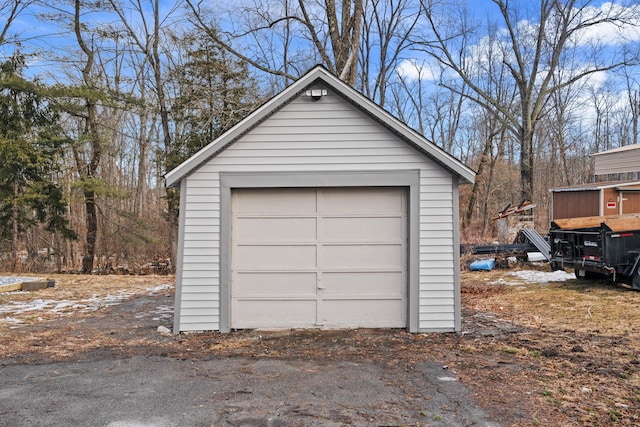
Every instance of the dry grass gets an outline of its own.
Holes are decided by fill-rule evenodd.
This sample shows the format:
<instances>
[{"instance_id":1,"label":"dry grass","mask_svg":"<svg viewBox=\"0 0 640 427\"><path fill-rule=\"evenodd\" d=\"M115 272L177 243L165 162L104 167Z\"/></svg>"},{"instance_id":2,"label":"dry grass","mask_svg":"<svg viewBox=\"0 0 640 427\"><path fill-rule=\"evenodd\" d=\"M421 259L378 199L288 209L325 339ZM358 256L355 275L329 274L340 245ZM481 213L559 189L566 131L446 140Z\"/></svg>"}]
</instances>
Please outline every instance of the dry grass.
<instances>
[{"instance_id":1,"label":"dry grass","mask_svg":"<svg viewBox=\"0 0 640 427\"><path fill-rule=\"evenodd\" d=\"M574 280L557 284L525 284L503 288L499 293L492 289L485 292L476 292L489 282L504 278L508 271L496 270L487 274L467 273L463 275L463 298L463 306L474 313L493 313L501 320L518 326L520 332L489 340L478 339L483 345L470 347L472 353L485 359L497 358L501 364L516 366L508 369L495 369L509 372L506 379L512 392L522 399L529 394L536 396L540 407L531 420L520 425L640 425L640 293L604 282L578 282ZM474 376L486 382L487 378L479 369L469 368L466 373L472 382ZM512 404L521 406L515 398Z\"/></svg>"}]
</instances>

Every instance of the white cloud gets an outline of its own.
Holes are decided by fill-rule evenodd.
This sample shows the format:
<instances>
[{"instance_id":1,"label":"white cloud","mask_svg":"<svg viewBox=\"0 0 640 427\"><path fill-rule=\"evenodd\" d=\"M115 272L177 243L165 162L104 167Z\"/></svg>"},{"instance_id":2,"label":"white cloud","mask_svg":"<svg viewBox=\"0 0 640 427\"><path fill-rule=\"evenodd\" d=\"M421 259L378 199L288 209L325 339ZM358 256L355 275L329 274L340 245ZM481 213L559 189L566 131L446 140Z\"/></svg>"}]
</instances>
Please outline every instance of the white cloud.
<instances>
[{"instance_id":1,"label":"white cloud","mask_svg":"<svg viewBox=\"0 0 640 427\"><path fill-rule=\"evenodd\" d=\"M599 71L593 73L586 77L585 76L586 85L591 87L596 91L603 87L609 78L608 72L604 71Z\"/></svg>"},{"instance_id":2,"label":"white cloud","mask_svg":"<svg viewBox=\"0 0 640 427\"><path fill-rule=\"evenodd\" d=\"M635 5L627 7L609 2L605 2L600 7L592 6L585 7L582 12L582 18L583 22L587 20L600 20L607 16L619 16L624 17L626 22L622 23L603 22L596 25L586 27L581 33L578 43L582 45L587 45L595 42L607 45L611 45L624 43L640 40L640 5Z\"/></svg>"},{"instance_id":3,"label":"white cloud","mask_svg":"<svg viewBox=\"0 0 640 427\"><path fill-rule=\"evenodd\" d=\"M396 68L396 72L400 77L409 81L428 80L432 81L438 79L440 75L440 69L424 61L413 59L405 59Z\"/></svg>"}]
</instances>

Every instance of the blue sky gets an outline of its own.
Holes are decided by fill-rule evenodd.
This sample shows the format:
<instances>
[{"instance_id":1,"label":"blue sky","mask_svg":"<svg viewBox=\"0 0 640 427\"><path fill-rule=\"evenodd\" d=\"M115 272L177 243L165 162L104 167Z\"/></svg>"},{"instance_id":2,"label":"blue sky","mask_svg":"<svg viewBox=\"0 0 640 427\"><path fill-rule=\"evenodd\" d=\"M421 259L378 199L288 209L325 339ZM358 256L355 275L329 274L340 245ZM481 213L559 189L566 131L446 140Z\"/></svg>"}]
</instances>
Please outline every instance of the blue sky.
<instances>
[{"instance_id":1,"label":"blue sky","mask_svg":"<svg viewBox=\"0 0 640 427\"><path fill-rule=\"evenodd\" d=\"M55 13L58 6L46 7L41 6L32 8L18 19L10 30L9 35L17 33L23 42L22 51L26 53L36 52L35 56L29 59L30 68L28 71L30 75L51 71L51 67L58 65L55 53L65 54L66 49L77 49L77 45L71 28L45 19L38 19L38 14L47 13ZM427 59L416 54L416 58L410 59L401 64L400 71L406 76L414 78L430 79L436 77L430 67ZM489 16L497 16L499 12L496 5L490 0L468 0L466 4L475 19L485 22ZM620 29L611 25L591 29L591 35L585 36L585 40L597 39L606 43L613 43L620 39ZM83 20L90 25L94 25L117 21L117 16L103 13L88 12L83 15ZM165 16L178 3L164 0L160 2L161 15ZM58 11L67 14L67 19L71 20L72 6L60 6ZM533 2L529 0L512 0L512 4L520 5L530 8ZM640 41L640 32L636 28L635 33L626 31L625 36ZM596 8L610 3L601 0L589 3ZM8 44L0 48L6 55L12 50L13 46ZM480 44L476 48L478 52L482 52L482 48ZM177 11L176 17L182 12ZM148 20L152 18L149 12ZM601 78L606 79L606 75Z\"/></svg>"},{"instance_id":2,"label":"blue sky","mask_svg":"<svg viewBox=\"0 0 640 427\"><path fill-rule=\"evenodd\" d=\"M619 45L624 41L626 43L640 42L640 21L637 21L636 27L630 26L621 27L613 23L594 26L583 32L583 37L580 42L584 46L595 41L599 42L603 48ZM499 11L494 3L489 0L472 0L468 2L469 10L475 13L474 18L486 23L489 17L494 17L499 22ZM414 78L430 78L435 75L430 69L416 70L416 60L411 60L404 64L404 70L405 74ZM587 9L587 13L597 13L604 9L611 7L612 3L603 1L592 1ZM480 55L483 50L482 45L482 39L480 39L477 45L468 46ZM524 27L535 23L534 21L529 22L523 19L518 22ZM527 1L515 2L524 4L529 8L533 2ZM416 58L418 66L422 63L423 58ZM421 70L420 77L416 72ZM640 10L640 6L636 5L635 7Z\"/></svg>"}]
</instances>

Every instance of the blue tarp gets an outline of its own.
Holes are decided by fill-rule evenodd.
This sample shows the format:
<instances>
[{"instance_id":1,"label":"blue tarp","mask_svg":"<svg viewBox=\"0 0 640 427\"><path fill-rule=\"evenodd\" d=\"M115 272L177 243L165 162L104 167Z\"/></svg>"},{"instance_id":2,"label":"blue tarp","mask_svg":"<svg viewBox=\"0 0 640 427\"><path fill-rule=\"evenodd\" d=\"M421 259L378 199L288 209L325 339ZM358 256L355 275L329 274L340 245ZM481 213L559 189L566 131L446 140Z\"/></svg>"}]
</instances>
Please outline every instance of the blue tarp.
<instances>
[{"instance_id":1,"label":"blue tarp","mask_svg":"<svg viewBox=\"0 0 640 427\"><path fill-rule=\"evenodd\" d=\"M470 265L470 270L473 271L491 271L494 267L495 263L495 259L481 259L483 260L479 260L473 261Z\"/></svg>"}]
</instances>

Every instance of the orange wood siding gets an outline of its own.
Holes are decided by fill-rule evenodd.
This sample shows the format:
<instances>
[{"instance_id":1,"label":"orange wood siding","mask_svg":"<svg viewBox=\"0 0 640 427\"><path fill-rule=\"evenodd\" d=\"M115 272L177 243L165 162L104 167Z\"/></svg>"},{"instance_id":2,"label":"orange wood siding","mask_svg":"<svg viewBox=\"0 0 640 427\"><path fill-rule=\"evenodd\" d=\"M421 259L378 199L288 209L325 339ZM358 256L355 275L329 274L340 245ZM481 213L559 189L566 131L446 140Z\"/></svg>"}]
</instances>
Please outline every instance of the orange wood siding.
<instances>
[{"instance_id":1,"label":"orange wood siding","mask_svg":"<svg viewBox=\"0 0 640 427\"><path fill-rule=\"evenodd\" d=\"M622 202L623 214L634 213L640 213L640 192L621 192L623 200Z\"/></svg>"},{"instance_id":2,"label":"orange wood siding","mask_svg":"<svg viewBox=\"0 0 640 427\"><path fill-rule=\"evenodd\" d=\"M563 192L553 192L553 219L583 217L596 216L600 214L599 209L599 191L567 191Z\"/></svg>"}]
</instances>

